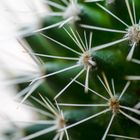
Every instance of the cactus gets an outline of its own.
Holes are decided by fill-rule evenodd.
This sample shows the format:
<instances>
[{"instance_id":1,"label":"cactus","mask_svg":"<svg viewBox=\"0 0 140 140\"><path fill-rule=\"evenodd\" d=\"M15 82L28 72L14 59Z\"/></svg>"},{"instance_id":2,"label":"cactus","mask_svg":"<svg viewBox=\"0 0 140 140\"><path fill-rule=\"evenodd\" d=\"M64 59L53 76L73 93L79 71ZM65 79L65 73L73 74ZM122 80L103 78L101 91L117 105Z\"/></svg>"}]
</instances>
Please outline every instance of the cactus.
<instances>
[{"instance_id":1,"label":"cactus","mask_svg":"<svg viewBox=\"0 0 140 140\"><path fill-rule=\"evenodd\" d=\"M40 69L40 74L30 80L30 82L20 84L20 90L24 92L25 95L21 101L21 107L28 99L40 113L40 120L36 121L29 127L24 129L25 136L19 140L61 140L65 139L70 140L83 140L87 139L102 140L140 139L140 114L139 107L135 106L140 102L139 84L140 76L140 60L139 53L140 31L139 15L140 0L56 0L44 0L44 2L50 6L51 12L47 14L42 23L42 28L36 30L31 33L31 35L24 38L32 48L27 50L27 53L35 59Z\"/></svg>"}]
</instances>

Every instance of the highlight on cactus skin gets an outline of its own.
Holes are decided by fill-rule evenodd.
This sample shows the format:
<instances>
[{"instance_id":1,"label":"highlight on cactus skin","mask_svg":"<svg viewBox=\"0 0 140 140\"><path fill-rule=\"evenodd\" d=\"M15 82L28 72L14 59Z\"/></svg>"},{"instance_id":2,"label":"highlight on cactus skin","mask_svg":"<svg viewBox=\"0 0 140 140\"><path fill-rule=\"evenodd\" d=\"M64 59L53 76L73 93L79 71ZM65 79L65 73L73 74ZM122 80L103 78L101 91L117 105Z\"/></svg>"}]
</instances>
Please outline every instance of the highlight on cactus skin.
<instances>
[{"instance_id":1,"label":"highlight on cactus skin","mask_svg":"<svg viewBox=\"0 0 140 140\"><path fill-rule=\"evenodd\" d=\"M0 140L87 140L128 140L140 140L140 64L140 22L138 18L140 15L139 11L140 5L140 0L39 0L48 8L42 19L37 23L41 23L38 29L32 30L25 36L19 36L15 38L21 45L24 49L24 53L30 56L37 66L35 72L30 72L26 75L21 75L12 79L10 74L10 70L5 68L1 63L1 69L4 69L9 77L7 86L16 86L16 95L12 99L19 105L15 108L22 111L22 106L34 111L37 114L35 119L31 121L14 121L10 118L5 119L9 124L9 119L13 125L13 133L7 134L3 137L3 133L0 127ZM22 128L22 135L20 128L18 132L16 125L21 123L29 125ZM4 81L0 82L0 89L6 82ZM4 115L0 108L0 116ZM31 10L35 9L30 4ZM7 112L11 113L9 109Z\"/></svg>"}]
</instances>

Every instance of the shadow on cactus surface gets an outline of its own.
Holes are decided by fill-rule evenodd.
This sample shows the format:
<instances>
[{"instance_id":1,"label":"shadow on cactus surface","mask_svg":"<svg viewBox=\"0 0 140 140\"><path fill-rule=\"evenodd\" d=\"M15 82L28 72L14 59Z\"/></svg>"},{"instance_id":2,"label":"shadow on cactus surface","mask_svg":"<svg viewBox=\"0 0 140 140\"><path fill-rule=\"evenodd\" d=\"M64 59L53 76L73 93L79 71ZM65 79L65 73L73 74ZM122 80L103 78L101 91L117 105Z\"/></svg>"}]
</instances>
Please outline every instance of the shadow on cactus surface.
<instances>
[{"instance_id":1,"label":"shadow on cactus surface","mask_svg":"<svg viewBox=\"0 0 140 140\"><path fill-rule=\"evenodd\" d=\"M43 25L41 29L34 31L31 36L26 37L25 40L30 44L32 51L27 52L32 56L39 60L40 70L44 69L42 75L36 77L31 81L29 86L25 83L20 85L22 91L20 95L26 94L21 103L23 103L27 99L32 102L39 112L43 112L45 113L39 116L44 119L28 123L34 123L29 128L25 129L26 136L20 139L23 140L61 140L65 139L70 140L84 140L88 139L101 140L122 140L129 139L140 140L140 109L134 106L140 102L140 57L139 53L140 49L140 26L139 19L140 15L139 11L140 5L140 0L84 0L44 0L44 2L50 6L51 10L43 21Z\"/></svg>"}]
</instances>

